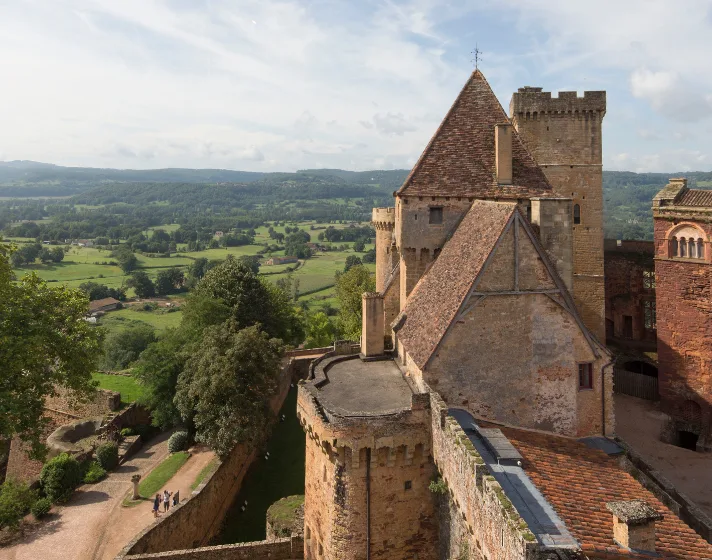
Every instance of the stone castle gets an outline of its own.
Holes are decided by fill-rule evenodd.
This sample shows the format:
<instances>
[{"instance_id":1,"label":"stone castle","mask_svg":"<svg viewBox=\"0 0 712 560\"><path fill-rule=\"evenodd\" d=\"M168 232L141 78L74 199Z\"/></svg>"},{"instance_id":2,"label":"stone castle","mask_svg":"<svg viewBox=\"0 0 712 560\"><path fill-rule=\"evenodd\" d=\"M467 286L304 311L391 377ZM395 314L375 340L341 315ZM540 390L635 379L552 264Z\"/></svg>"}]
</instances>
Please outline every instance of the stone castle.
<instances>
[{"instance_id":1,"label":"stone castle","mask_svg":"<svg viewBox=\"0 0 712 560\"><path fill-rule=\"evenodd\" d=\"M508 117L481 72L474 71L395 198L395 207L373 209L377 257L376 292L363 294L363 328L359 354L339 345L312 364L309 379L299 386L298 415L307 434L303 556L308 559L361 560L621 558L712 558L712 547L621 466L621 449L608 437L615 434L611 356L605 346L602 210L601 125L606 109L606 92L560 93L556 98L538 88L524 87L514 94Z\"/></svg>"}]
</instances>

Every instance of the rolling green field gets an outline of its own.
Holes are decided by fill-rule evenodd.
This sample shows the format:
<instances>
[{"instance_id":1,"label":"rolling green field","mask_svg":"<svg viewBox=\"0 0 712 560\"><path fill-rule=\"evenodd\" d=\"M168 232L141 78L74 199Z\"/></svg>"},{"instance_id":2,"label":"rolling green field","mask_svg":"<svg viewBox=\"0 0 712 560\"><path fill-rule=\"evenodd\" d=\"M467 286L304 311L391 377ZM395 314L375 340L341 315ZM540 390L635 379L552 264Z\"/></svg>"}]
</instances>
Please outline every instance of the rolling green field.
<instances>
[{"instance_id":1,"label":"rolling green field","mask_svg":"<svg viewBox=\"0 0 712 560\"><path fill-rule=\"evenodd\" d=\"M300 262L296 271L288 272L294 265L263 265L260 270L267 280L274 283L291 275L299 284L298 291L310 309L318 309L326 303L337 307L334 291L334 276L337 271L343 270L346 259L350 254L362 257L364 253L355 253L351 248L352 242L335 243L319 242L325 245L347 245L349 249L341 251L316 252L312 258ZM45 280L64 284L75 289L84 282L93 281L114 288L122 287L128 278L117 265L112 265L110 251L97 248L72 246L61 263L37 264L17 268L17 276L33 272ZM256 229L255 245L213 249L196 252L179 252L167 257L153 257L137 254L140 269L145 271L154 280L160 270L176 266L186 269L196 259L224 260L228 256L257 255L266 243L275 243L269 237L267 225ZM168 313L163 307L150 312L127 307L120 310L110 312L99 319L99 324L111 331L120 330L137 321L150 325L160 331L179 325L182 313L178 310ZM273 228L278 232L284 233L285 226L293 227L297 225L311 235L313 242L318 242L318 234L330 226L339 229L347 228L350 224L330 224L308 221L283 224ZM148 229L161 229L172 231L178 228L178 223ZM263 263L271 255L284 256L283 250L261 256ZM19 243L34 242L32 239L16 238L12 242ZM375 264L367 264L368 269L375 272ZM134 297L133 289L128 289L127 296ZM367 245L366 250L372 249L374 245Z\"/></svg>"}]
</instances>

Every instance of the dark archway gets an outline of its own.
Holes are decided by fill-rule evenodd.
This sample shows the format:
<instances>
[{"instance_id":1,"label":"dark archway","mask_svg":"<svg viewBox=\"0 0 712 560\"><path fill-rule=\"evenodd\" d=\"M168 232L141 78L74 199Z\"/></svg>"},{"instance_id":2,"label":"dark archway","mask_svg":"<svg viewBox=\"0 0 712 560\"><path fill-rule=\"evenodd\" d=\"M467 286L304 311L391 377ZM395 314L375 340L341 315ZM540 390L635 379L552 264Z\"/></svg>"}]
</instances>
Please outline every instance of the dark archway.
<instances>
[{"instance_id":1,"label":"dark archway","mask_svg":"<svg viewBox=\"0 0 712 560\"><path fill-rule=\"evenodd\" d=\"M678 445L679 447L695 451L697 450L697 442L699 438L699 435L689 431L684 430L680 430L678 433Z\"/></svg>"},{"instance_id":2,"label":"dark archway","mask_svg":"<svg viewBox=\"0 0 712 560\"><path fill-rule=\"evenodd\" d=\"M651 364L643 361L637 360L632 360L634 361L629 361L623 364L623 369L635 373L643 374L644 375L657 378L658 376L658 368Z\"/></svg>"}]
</instances>

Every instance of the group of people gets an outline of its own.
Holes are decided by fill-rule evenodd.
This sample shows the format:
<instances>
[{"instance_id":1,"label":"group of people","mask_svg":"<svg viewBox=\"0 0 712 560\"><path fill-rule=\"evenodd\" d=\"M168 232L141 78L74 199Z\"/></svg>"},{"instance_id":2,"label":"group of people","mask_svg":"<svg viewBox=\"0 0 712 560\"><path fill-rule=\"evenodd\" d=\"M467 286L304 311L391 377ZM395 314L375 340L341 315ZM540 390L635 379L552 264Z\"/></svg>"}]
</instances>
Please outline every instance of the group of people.
<instances>
[{"instance_id":1,"label":"group of people","mask_svg":"<svg viewBox=\"0 0 712 560\"><path fill-rule=\"evenodd\" d=\"M166 488L161 496L161 492L156 494L153 505L153 511L154 517L158 517L160 508L161 500L163 503L163 511L166 512L170 509L171 496L173 496L173 506L178 505L179 501L179 491L173 492L169 492Z\"/></svg>"}]
</instances>

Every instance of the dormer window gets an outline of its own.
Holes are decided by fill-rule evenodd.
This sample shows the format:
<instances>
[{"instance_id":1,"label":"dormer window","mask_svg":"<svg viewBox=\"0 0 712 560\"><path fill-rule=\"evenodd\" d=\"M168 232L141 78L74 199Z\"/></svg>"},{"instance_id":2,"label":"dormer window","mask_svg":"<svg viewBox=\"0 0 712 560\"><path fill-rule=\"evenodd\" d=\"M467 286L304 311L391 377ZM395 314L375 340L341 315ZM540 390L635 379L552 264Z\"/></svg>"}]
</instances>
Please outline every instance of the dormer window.
<instances>
[{"instance_id":1,"label":"dormer window","mask_svg":"<svg viewBox=\"0 0 712 560\"><path fill-rule=\"evenodd\" d=\"M434 225L439 225L443 223L443 207L440 206L436 207L429 207L429 224Z\"/></svg>"}]
</instances>

